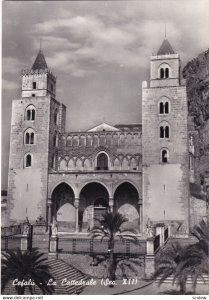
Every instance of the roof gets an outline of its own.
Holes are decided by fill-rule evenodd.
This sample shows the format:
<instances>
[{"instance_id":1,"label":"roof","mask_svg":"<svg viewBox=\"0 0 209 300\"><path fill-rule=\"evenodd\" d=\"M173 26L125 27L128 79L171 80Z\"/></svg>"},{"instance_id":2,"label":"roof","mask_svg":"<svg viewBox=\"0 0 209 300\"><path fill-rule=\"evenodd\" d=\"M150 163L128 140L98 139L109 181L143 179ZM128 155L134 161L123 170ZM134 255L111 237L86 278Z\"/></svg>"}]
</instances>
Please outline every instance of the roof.
<instances>
[{"instance_id":1,"label":"roof","mask_svg":"<svg viewBox=\"0 0 209 300\"><path fill-rule=\"evenodd\" d=\"M157 55L162 55L171 54L175 54L174 49L173 51L172 47L167 39L164 39L163 43L162 44L157 53Z\"/></svg>"},{"instance_id":2,"label":"roof","mask_svg":"<svg viewBox=\"0 0 209 300\"><path fill-rule=\"evenodd\" d=\"M117 128L123 131L142 131L142 124L138 123L134 123L130 124L121 124L113 125Z\"/></svg>"},{"instance_id":3,"label":"roof","mask_svg":"<svg viewBox=\"0 0 209 300\"><path fill-rule=\"evenodd\" d=\"M48 69L48 66L47 66L45 58L43 53L42 50L39 50L38 54L32 67L32 70L47 69Z\"/></svg>"},{"instance_id":4,"label":"roof","mask_svg":"<svg viewBox=\"0 0 209 300\"><path fill-rule=\"evenodd\" d=\"M88 130L88 132L101 131L119 131L119 129L110 125L109 125L105 123L101 123L101 124Z\"/></svg>"}]
</instances>

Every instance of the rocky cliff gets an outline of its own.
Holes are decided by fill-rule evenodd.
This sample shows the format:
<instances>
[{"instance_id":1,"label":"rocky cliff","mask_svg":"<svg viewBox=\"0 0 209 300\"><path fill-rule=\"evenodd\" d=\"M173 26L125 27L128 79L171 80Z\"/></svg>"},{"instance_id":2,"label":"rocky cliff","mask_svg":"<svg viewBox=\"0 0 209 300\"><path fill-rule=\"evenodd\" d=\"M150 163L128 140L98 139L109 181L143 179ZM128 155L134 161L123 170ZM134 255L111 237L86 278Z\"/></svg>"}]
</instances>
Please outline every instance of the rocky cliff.
<instances>
[{"instance_id":1,"label":"rocky cliff","mask_svg":"<svg viewBox=\"0 0 209 300\"><path fill-rule=\"evenodd\" d=\"M209 49L202 53L196 58L189 62L185 67L183 71L183 76L186 80L188 103L189 114L192 118L194 123L194 128L198 131L199 139L199 150L198 157L196 157L196 165L198 173L204 177L209 179Z\"/></svg>"}]
</instances>

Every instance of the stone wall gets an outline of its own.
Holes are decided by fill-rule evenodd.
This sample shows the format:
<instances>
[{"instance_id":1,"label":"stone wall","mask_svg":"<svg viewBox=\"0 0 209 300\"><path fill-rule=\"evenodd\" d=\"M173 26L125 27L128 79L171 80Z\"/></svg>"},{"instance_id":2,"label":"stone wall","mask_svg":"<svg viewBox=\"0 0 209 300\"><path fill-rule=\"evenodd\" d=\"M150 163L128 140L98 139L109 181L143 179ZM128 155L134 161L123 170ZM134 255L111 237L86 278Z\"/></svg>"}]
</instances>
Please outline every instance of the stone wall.
<instances>
[{"instance_id":1,"label":"stone wall","mask_svg":"<svg viewBox=\"0 0 209 300\"><path fill-rule=\"evenodd\" d=\"M63 171L67 170L71 171L78 170L95 170L96 166L96 157L100 152L104 152L108 155L109 163L108 170L141 170L141 132L108 132L94 132L68 133L60 135L58 154L58 170Z\"/></svg>"}]
</instances>

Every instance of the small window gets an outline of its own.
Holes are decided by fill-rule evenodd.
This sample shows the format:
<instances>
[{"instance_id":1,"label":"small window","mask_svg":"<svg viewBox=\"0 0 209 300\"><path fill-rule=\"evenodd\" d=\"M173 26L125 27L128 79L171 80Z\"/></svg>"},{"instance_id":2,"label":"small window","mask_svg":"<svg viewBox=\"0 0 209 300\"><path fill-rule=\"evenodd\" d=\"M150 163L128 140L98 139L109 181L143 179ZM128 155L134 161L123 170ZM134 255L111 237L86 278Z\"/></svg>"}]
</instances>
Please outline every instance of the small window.
<instances>
[{"instance_id":1,"label":"small window","mask_svg":"<svg viewBox=\"0 0 209 300\"><path fill-rule=\"evenodd\" d=\"M56 124L57 126L58 122L58 109L56 108L54 112L54 124Z\"/></svg>"},{"instance_id":2,"label":"small window","mask_svg":"<svg viewBox=\"0 0 209 300\"><path fill-rule=\"evenodd\" d=\"M164 106L165 110L165 114L168 114L169 112L169 103L167 101Z\"/></svg>"},{"instance_id":3,"label":"small window","mask_svg":"<svg viewBox=\"0 0 209 300\"><path fill-rule=\"evenodd\" d=\"M51 165L53 169L54 167L55 169L55 155L52 155Z\"/></svg>"},{"instance_id":4,"label":"small window","mask_svg":"<svg viewBox=\"0 0 209 300\"><path fill-rule=\"evenodd\" d=\"M160 138L169 138L170 136L170 130L169 126L160 126Z\"/></svg>"},{"instance_id":5,"label":"small window","mask_svg":"<svg viewBox=\"0 0 209 300\"><path fill-rule=\"evenodd\" d=\"M169 114L170 112L170 103L167 97L162 97L160 100L160 102L158 102L158 108L159 114Z\"/></svg>"},{"instance_id":6,"label":"small window","mask_svg":"<svg viewBox=\"0 0 209 300\"><path fill-rule=\"evenodd\" d=\"M100 153L97 158L97 170L108 170L108 158L106 154L104 153Z\"/></svg>"},{"instance_id":7,"label":"small window","mask_svg":"<svg viewBox=\"0 0 209 300\"><path fill-rule=\"evenodd\" d=\"M36 82L33 82L33 89L36 89L37 87Z\"/></svg>"},{"instance_id":8,"label":"small window","mask_svg":"<svg viewBox=\"0 0 209 300\"><path fill-rule=\"evenodd\" d=\"M160 102L159 108L159 112L160 114L164 114L164 103L162 102Z\"/></svg>"},{"instance_id":9,"label":"small window","mask_svg":"<svg viewBox=\"0 0 209 300\"><path fill-rule=\"evenodd\" d=\"M28 167L26 168L31 167L32 163L32 159L30 154L27 154L25 160L25 167Z\"/></svg>"},{"instance_id":10,"label":"small window","mask_svg":"<svg viewBox=\"0 0 209 300\"><path fill-rule=\"evenodd\" d=\"M162 63L164 64L161 64L158 70L158 78L162 79L166 79L170 77L171 77L171 70L170 66L166 63Z\"/></svg>"},{"instance_id":11,"label":"small window","mask_svg":"<svg viewBox=\"0 0 209 300\"><path fill-rule=\"evenodd\" d=\"M162 125L160 128L160 138L164 138L164 127Z\"/></svg>"},{"instance_id":12,"label":"small window","mask_svg":"<svg viewBox=\"0 0 209 300\"><path fill-rule=\"evenodd\" d=\"M160 70L160 78L163 79L164 77L164 69L162 67Z\"/></svg>"},{"instance_id":13,"label":"small window","mask_svg":"<svg viewBox=\"0 0 209 300\"><path fill-rule=\"evenodd\" d=\"M165 138L169 138L169 126L166 126L165 129Z\"/></svg>"},{"instance_id":14,"label":"small window","mask_svg":"<svg viewBox=\"0 0 209 300\"><path fill-rule=\"evenodd\" d=\"M30 128L26 130L24 136L24 144L34 144L35 142L35 134L33 129Z\"/></svg>"},{"instance_id":15,"label":"small window","mask_svg":"<svg viewBox=\"0 0 209 300\"><path fill-rule=\"evenodd\" d=\"M58 135L56 131L55 132L53 138L53 146L56 147L58 146Z\"/></svg>"},{"instance_id":16,"label":"small window","mask_svg":"<svg viewBox=\"0 0 209 300\"><path fill-rule=\"evenodd\" d=\"M35 97L35 94L32 94L32 97Z\"/></svg>"},{"instance_id":17,"label":"small window","mask_svg":"<svg viewBox=\"0 0 209 300\"><path fill-rule=\"evenodd\" d=\"M35 107L33 105L29 105L26 109L25 117L27 121L33 121L35 120L35 116L36 112Z\"/></svg>"},{"instance_id":18,"label":"small window","mask_svg":"<svg viewBox=\"0 0 209 300\"><path fill-rule=\"evenodd\" d=\"M161 155L161 159L162 163L167 163L168 161L168 151L164 149L163 151L162 149Z\"/></svg>"}]
</instances>

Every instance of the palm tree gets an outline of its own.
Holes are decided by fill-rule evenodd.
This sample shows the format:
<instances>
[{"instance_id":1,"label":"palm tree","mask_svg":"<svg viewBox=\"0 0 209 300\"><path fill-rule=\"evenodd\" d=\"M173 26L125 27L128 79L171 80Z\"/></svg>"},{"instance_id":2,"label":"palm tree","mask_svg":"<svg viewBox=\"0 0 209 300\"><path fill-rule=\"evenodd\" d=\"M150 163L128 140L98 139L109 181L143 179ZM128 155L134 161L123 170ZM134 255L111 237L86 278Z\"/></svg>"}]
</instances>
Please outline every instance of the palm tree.
<instances>
[{"instance_id":1,"label":"palm tree","mask_svg":"<svg viewBox=\"0 0 209 300\"><path fill-rule=\"evenodd\" d=\"M191 275L193 290L193 294L195 294L197 280L200 276L203 280L204 281L203 273L204 274L208 273L208 266L209 268L208 261L208 255L206 251L205 253L204 246L202 249L201 243L195 243L197 244L188 245L185 249L183 253L182 258L178 265L176 269L175 277L177 278L183 274L187 274L187 277Z\"/></svg>"},{"instance_id":2,"label":"palm tree","mask_svg":"<svg viewBox=\"0 0 209 300\"><path fill-rule=\"evenodd\" d=\"M1 280L2 282L2 286L1 291L3 292L7 284L12 280L12 281L16 279L21 282L31 281L34 282L43 293L44 294L52 294L54 290L53 286L47 286L49 279L53 279L53 276L50 274L49 267L46 263L47 259L43 257L43 253L38 252L36 247L31 250L27 250L23 252L19 249L15 251L10 250L6 253L2 253L3 256L2 261L2 276ZM17 290L18 295L24 295L25 290L26 286L15 285L15 289ZM29 290L32 295L33 293L33 285L28 285Z\"/></svg>"},{"instance_id":3,"label":"palm tree","mask_svg":"<svg viewBox=\"0 0 209 300\"><path fill-rule=\"evenodd\" d=\"M177 269L177 274L181 273L181 272L186 270L190 275L192 279L193 287L193 292L195 293L197 281L198 277L202 278L204 281L203 274L208 274L209 266L209 228L207 224L203 219L198 226L196 224L191 232L198 240L198 242L194 244L190 245L185 248L184 255L182 258L182 262L179 265Z\"/></svg>"},{"instance_id":4,"label":"palm tree","mask_svg":"<svg viewBox=\"0 0 209 300\"><path fill-rule=\"evenodd\" d=\"M208 274L209 266L209 229L207 224L202 220L199 225L194 226L193 230L190 232L198 239L197 243L182 247L180 244L171 244L162 254L158 263L154 276L155 278L161 276L159 284L163 283L165 279L171 275L173 275L173 284L176 282L180 287L181 294L186 294L186 283L189 276L191 276L192 280L193 289L193 293L195 293L197 282L197 280L200 276L204 281L203 274Z\"/></svg>"},{"instance_id":5,"label":"palm tree","mask_svg":"<svg viewBox=\"0 0 209 300\"><path fill-rule=\"evenodd\" d=\"M181 262L184 255L184 247L183 247L178 243L172 243L168 248L163 251L162 252L159 260L156 265L156 270L153 277L155 278L159 277L159 285L161 285L169 276L174 275L173 284L176 283L179 287L180 285L180 293L185 295L186 291L186 283L188 275L185 271L181 273L178 273L178 277L176 272L179 264Z\"/></svg>"},{"instance_id":6,"label":"palm tree","mask_svg":"<svg viewBox=\"0 0 209 300\"><path fill-rule=\"evenodd\" d=\"M132 240L137 241L136 232L136 231L132 229L128 230L124 230L121 228L123 224L127 222L128 220L125 216L120 213L116 212L106 212L103 216L103 220L96 220L99 222L99 226L94 226L91 231L90 234L93 239L97 237L101 239L101 243L105 237L108 241L108 245L109 245L108 249L109 259L108 273L108 277L110 281L114 281L115 279L115 275L117 264L116 257L114 254L114 247L116 239L125 240Z\"/></svg>"}]
</instances>

